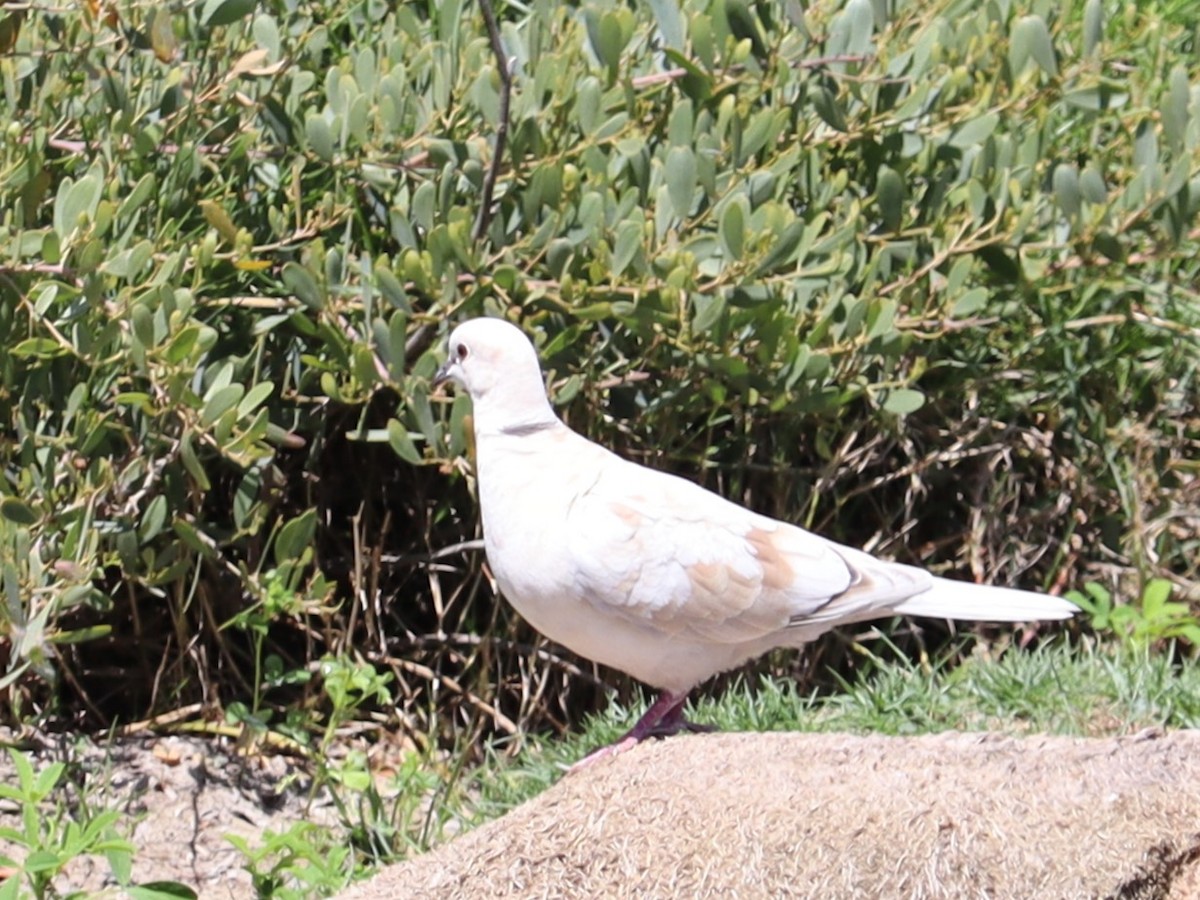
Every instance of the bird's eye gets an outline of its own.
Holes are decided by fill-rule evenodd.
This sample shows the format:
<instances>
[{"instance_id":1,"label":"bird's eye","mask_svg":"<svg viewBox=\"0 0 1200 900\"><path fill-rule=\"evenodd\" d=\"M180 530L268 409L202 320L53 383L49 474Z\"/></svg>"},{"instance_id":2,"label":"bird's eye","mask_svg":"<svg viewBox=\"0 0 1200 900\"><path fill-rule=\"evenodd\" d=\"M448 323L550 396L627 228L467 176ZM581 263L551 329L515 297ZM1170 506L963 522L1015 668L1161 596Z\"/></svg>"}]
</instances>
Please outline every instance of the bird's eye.
<instances>
[{"instance_id":1,"label":"bird's eye","mask_svg":"<svg viewBox=\"0 0 1200 900\"><path fill-rule=\"evenodd\" d=\"M460 361L467 359L469 353L469 348L464 344L461 343L457 345L455 352L457 357Z\"/></svg>"}]
</instances>

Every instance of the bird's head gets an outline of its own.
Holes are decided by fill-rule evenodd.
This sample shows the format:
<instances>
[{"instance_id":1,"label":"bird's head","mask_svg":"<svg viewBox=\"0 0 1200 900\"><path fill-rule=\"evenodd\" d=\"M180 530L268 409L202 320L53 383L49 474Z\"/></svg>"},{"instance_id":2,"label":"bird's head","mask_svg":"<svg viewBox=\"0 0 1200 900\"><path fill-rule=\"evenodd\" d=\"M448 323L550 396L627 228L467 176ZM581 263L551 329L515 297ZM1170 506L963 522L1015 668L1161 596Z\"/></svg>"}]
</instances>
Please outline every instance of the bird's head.
<instances>
[{"instance_id":1,"label":"bird's head","mask_svg":"<svg viewBox=\"0 0 1200 900\"><path fill-rule=\"evenodd\" d=\"M433 381L434 387L450 381L466 390L473 402L477 430L500 430L556 419L549 405L536 352L530 339L517 327L501 319L479 318L465 321L454 329L448 340L446 361L437 370Z\"/></svg>"}]
</instances>

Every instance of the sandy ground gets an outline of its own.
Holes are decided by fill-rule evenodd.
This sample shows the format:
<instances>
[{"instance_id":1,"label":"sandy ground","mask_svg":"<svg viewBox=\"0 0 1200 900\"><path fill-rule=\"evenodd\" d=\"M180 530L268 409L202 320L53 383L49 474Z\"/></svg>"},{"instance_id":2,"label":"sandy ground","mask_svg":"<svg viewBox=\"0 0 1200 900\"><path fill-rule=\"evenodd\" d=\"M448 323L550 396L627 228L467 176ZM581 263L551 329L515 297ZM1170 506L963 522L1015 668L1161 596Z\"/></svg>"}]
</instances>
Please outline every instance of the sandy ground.
<instances>
[{"instance_id":1,"label":"sandy ground","mask_svg":"<svg viewBox=\"0 0 1200 900\"><path fill-rule=\"evenodd\" d=\"M551 789L505 816L406 863L391 867L342 895L343 900L386 898L556 897L1071 898L1200 898L1200 732L1148 733L1116 739L1020 738L954 733L914 738L799 734L723 734L670 737L565 777Z\"/></svg>"},{"instance_id":2,"label":"sandy ground","mask_svg":"<svg viewBox=\"0 0 1200 900\"><path fill-rule=\"evenodd\" d=\"M210 739L145 735L102 744L83 741L48 743L27 750L36 772L57 760L70 761L63 783L66 788L54 797L66 807L63 821L78 813L84 803L93 810L119 809L124 815L118 830L135 844L133 882L176 881L191 887L202 898L247 898L255 896L243 856L226 837L237 834L257 846L265 830L285 831L297 821L336 822L328 797L319 793L310 802L311 780L296 762L281 756L244 756L235 752L232 743ZM61 895L77 889L89 896L125 897L113 884L107 861L100 857L77 857L54 885ZM12 801L0 800L0 826L19 828L18 808ZM16 775L7 752L0 752L0 783L16 785ZM20 859L25 854L0 840L0 854Z\"/></svg>"}]
</instances>

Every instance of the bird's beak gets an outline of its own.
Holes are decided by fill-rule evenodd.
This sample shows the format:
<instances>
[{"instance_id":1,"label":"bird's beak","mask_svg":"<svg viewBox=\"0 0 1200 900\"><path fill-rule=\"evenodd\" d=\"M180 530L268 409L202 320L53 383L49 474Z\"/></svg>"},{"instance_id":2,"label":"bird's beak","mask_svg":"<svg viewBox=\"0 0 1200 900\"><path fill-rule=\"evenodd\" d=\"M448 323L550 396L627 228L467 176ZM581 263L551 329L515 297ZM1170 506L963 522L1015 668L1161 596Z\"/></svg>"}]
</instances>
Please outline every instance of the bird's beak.
<instances>
[{"instance_id":1,"label":"bird's beak","mask_svg":"<svg viewBox=\"0 0 1200 900\"><path fill-rule=\"evenodd\" d=\"M451 371L453 360L448 358L438 369L435 374L432 381L432 387L436 389L451 380L450 369Z\"/></svg>"}]
</instances>

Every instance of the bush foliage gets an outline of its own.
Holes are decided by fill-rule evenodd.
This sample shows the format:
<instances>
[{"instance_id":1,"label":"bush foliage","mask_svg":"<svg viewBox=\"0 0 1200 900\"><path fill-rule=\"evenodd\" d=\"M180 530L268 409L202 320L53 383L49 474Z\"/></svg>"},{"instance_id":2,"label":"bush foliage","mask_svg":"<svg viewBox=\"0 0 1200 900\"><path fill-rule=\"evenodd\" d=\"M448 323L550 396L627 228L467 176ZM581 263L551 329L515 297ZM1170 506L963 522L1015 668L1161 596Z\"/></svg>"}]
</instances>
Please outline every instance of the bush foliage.
<instances>
[{"instance_id":1,"label":"bush foliage","mask_svg":"<svg viewBox=\"0 0 1200 900\"><path fill-rule=\"evenodd\" d=\"M577 665L543 646L495 600L479 555L464 425L468 403L429 396L446 324L468 315L505 314L538 337L558 406L571 425L634 458L694 476L727 496L841 539L962 576L1056 589L1101 581L1133 598L1151 577L1171 580L1184 600L1197 598L1197 270L1200 266L1200 66L1188 4L856 0L748 4L735 0L505 4L496 11L514 92L502 122L502 78L479 7L459 1L393 4L377 0L204 0L193 5L91 0L81 4L0 10L0 88L7 126L0 154L0 405L4 423L0 688L9 718L49 715L96 725L182 709L203 720L240 700L257 720L329 708L328 661L359 655L394 681L363 690L416 735L473 721L509 732L531 717L574 716L587 699L562 692ZM507 127L491 208L483 204L497 133Z\"/></svg>"}]
</instances>

